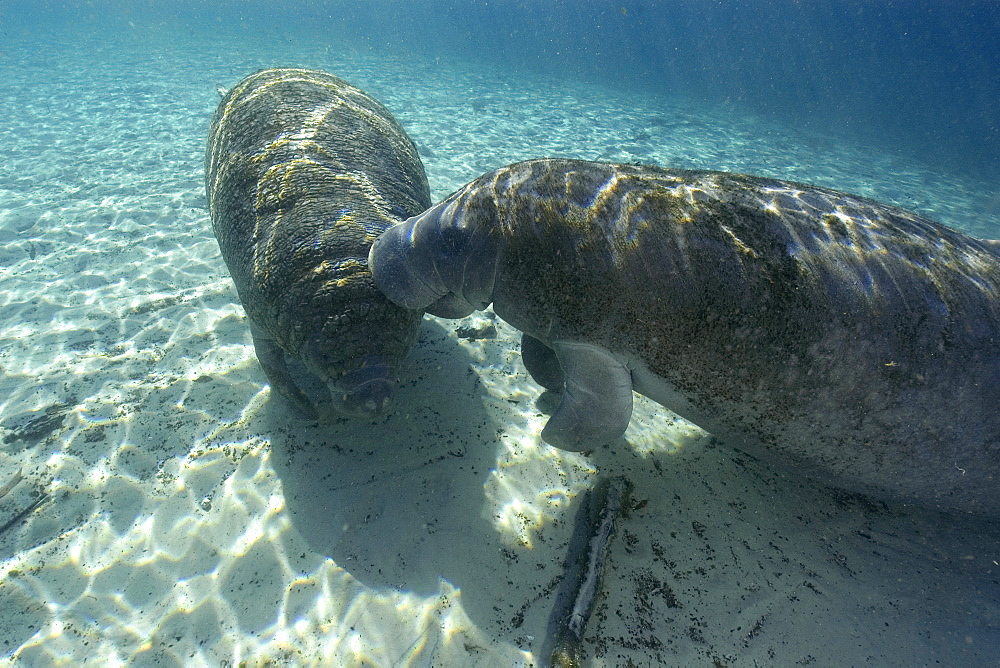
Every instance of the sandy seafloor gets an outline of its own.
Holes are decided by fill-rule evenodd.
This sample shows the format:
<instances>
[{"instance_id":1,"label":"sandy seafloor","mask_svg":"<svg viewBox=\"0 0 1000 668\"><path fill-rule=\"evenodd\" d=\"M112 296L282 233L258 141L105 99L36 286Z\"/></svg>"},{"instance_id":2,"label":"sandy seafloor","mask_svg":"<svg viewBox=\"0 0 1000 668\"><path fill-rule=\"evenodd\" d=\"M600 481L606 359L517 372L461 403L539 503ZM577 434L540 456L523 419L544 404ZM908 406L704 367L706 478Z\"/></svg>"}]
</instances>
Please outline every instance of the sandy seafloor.
<instances>
[{"instance_id":1,"label":"sandy seafloor","mask_svg":"<svg viewBox=\"0 0 1000 668\"><path fill-rule=\"evenodd\" d=\"M0 486L16 483L0 500L0 662L17 665L300 665L537 665L579 497L600 472L626 474L641 505L623 522L612 546L602 600L587 630L586 653L594 665L996 665L1000 656L1000 530L983 520L944 516L831 490L733 451L661 408L640 401L626 440L587 456L562 453L540 443L539 389L523 371L513 330L497 319L494 340L460 340L455 327L483 324L489 313L458 322L429 318L404 369L399 411L379 423L341 422L319 427L296 420L270 391L255 359L244 315L211 232L203 189L203 146L217 91L262 66L294 65L327 69L368 90L391 109L420 147L435 201L486 170L528 157L557 156L731 170L808 181L898 204L980 236L1000 238L997 187L820 134L801 134L734 108L705 109L678 99L629 95L575 83L402 58L296 38L115 35L94 39L22 35L0 51L0 372Z\"/></svg>"}]
</instances>

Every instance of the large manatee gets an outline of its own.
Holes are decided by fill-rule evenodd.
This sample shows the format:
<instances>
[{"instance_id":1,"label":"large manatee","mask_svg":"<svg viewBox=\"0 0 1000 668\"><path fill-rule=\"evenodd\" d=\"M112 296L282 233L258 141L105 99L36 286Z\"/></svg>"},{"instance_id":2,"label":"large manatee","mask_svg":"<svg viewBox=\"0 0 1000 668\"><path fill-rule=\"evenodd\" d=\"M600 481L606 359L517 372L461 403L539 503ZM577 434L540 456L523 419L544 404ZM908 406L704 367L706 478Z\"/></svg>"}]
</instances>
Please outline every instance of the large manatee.
<instances>
[{"instance_id":1,"label":"large manatee","mask_svg":"<svg viewBox=\"0 0 1000 668\"><path fill-rule=\"evenodd\" d=\"M400 306L455 318L492 303L496 313L524 333L522 353L526 367L544 387L563 391L561 402L542 432L544 441L574 451L619 438L630 420L633 388L750 454L791 465L838 485L938 507L990 513L1000 508L1000 242L980 241L896 207L822 188L736 174L561 160L539 160L515 164L483 175L426 212L382 234L369 255L377 285Z\"/></svg>"},{"instance_id":2,"label":"large manatee","mask_svg":"<svg viewBox=\"0 0 1000 668\"><path fill-rule=\"evenodd\" d=\"M367 261L370 245L380 232L430 206L429 184L414 145L388 111L368 94L325 72L299 69L270 69L251 74L227 93L219 105L211 125L206 156L206 186L214 231L248 317L256 354L273 388L292 400L307 416L317 416L317 405L329 401L341 415L372 416L388 411L395 393L395 369L413 344L421 314L392 304L374 287ZM321 388L313 393L289 371L288 358L297 358Z\"/></svg>"}]
</instances>

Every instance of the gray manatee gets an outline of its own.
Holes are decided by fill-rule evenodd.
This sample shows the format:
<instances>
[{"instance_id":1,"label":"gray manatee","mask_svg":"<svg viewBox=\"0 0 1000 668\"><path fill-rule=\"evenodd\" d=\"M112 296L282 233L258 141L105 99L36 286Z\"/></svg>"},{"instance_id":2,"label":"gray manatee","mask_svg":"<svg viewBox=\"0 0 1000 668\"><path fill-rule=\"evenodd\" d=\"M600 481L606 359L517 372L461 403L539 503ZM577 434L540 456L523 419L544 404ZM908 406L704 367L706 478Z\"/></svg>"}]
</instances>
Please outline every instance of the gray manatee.
<instances>
[{"instance_id":1,"label":"gray manatee","mask_svg":"<svg viewBox=\"0 0 1000 668\"><path fill-rule=\"evenodd\" d=\"M248 317L256 354L273 388L290 399L308 416L317 417L317 403L330 402L341 415L373 417L390 409L395 390L395 369L413 345L421 314L392 304L374 287L367 260L371 243L381 232L430 206L428 181L414 145L388 111L368 94L325 72L299 69L270 69L250 75L223 96L212 122L206 154L206 187L214 231ZM312 392L298 384L289 369L289 357L297 358L320 390Z\"/></svg>"},{"instance_id":2,"label":"gray manatee","mask_svg":"<svg viewBox=\"0 0 1000 668\"><path fill-rule=\"evenodd\" d=\"M561 160L537 160L510 165L480 177L429 210L382 234L369 255L376 284L399 305L448 317L461 317L492 302L496 313L524 333L522 352L526 368L544 386L564 393L542 433L544 441L575 451L620 438L630 419L634 389L746 452L847 488L942 508L994 513L1000 505L1000 242L980 241L896 207L818 187L736 174Z\"/></svg>"}]
</instances>

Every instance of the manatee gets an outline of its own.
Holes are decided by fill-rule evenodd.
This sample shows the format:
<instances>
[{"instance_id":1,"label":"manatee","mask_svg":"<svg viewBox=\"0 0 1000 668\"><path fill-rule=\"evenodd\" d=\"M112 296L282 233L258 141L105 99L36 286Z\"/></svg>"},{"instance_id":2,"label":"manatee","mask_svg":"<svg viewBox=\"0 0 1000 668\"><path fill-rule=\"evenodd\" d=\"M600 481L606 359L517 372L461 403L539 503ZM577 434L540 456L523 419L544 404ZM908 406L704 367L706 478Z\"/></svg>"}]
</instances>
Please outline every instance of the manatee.
<instances>
[{"instance_id":1,"label":"manatee","mask_svg":"<svg viewBox=\"0 0 1000 668\"><path fill-rule=\"evenodd\" d=\"M829 189L739 174L563 160L536 160L511 165L481 176L426 212L386 231L373 246L369 260L377 285L400 306L455 318L492 304L496 314L521 331L524 365L541 385L563 395L541 434L545 442L569 450L583 450L621 437L630 419L633 389L690 420L736 448L845 488L940 508L995 513L1000 505L1000 242L978 240L901 209Z\"/></svg>"},{"instance_id":2,"label":"manatee","mask_svg":"<svg viewBox=\"0 0 1000 668\"><path fill-rule=\"evenodd\" d=\"M301 69L268 69L250 75L225 94L212 121L206 153L206 187L214 232L248 318L256 355L272 387L293 402L305 415L316 418L327 403L343 416L375 416L390 410L395 391L396 369L413 344L422 314L393 304L374 286L367 259L371 243L382 231L431 206L428 181L414 145L391 114L368 94L325 72Z\"/></svg>"}]
</instances>

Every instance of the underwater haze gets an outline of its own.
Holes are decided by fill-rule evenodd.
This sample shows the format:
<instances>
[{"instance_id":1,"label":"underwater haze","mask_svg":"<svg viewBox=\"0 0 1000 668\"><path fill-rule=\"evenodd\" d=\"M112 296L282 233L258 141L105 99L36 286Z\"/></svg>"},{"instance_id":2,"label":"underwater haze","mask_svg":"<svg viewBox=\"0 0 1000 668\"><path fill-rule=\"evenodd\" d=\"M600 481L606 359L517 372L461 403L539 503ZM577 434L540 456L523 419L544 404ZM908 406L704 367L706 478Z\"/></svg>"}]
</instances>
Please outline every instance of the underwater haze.
<instances>
[{"instance_id":1,"label":"underwater haze","mask_svg":"<svg viewBox=\"0 0 1000 668\"><path fill-rule=\"evenodd\" d=\"M16 2L2 13L8 35L15 25L28 31L52 22L81 29L152 30L229 34L244 32L291 40L324 39L354 49L450 62L526 76L545 75L610 86L619 90L674 95L702 104L743 109L788 123L792 127L875 145L889 152L915 157L949 170L1000 179L1000 129L996 101L1000 96L1000 48L994 38L1000 19L1000 5L989 0L971 0L955 3L932 0L888 0L884 2L675 0L668 1L522 0L407 2L349 0L282 3L279 10L269 2Z\"/></svg>"},{"instance_id":2,"label":"underwater haze","mask_svg":"<svg viewBox=\"0 0 1000 668\"><path fill-rule=\"evenodd\" d=\"M256 358L243 309L213 233L205 193L205 144L220 92L263 67L324 69L369 92L389 109L419 149L435 203L487 171L524 159L557 157L739 172L816 184L894 204L979 238L1000 240L1000 6L996 2L676 1L529 0L272 2L4 1L0 7L0 665L363 665L546 666L581 508L595 482L608 472L628 477L632 502L610 546L600 596L580 649L593 665L995 665L1000 654L1000 528L994 519L946 515L839 491L762 464L640 396L624 442L589 453L560 452L539 440L547 417L519 354L519 333L488 311L457 321L427 317L403 369L396 414L374 421L304 422L272 391Z\"/></svg>"}]
</instances>

